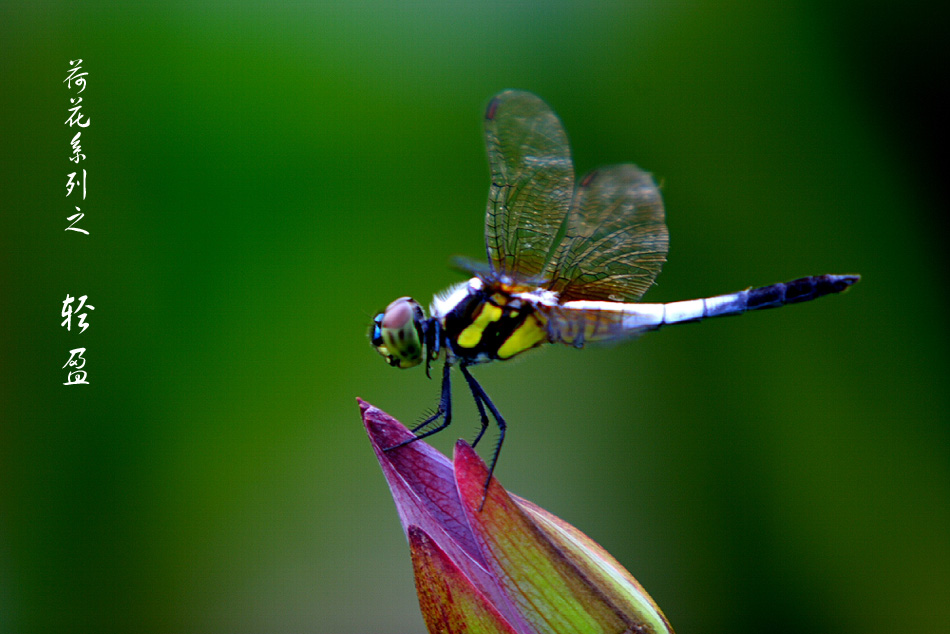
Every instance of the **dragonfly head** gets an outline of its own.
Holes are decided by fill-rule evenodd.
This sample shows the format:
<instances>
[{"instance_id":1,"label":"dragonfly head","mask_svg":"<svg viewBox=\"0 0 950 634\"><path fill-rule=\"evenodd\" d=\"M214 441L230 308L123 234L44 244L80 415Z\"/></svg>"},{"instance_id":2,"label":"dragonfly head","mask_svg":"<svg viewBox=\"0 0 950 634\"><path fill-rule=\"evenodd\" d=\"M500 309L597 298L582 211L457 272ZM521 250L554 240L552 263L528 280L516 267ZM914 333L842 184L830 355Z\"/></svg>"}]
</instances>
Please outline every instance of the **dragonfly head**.
<instances>
[{"instance_id":1,"label":"dragonfly head","mask_svg":"<svg viewBox=\"0 0 950 634\"><path fill-rule=\"evenodd\" d=\"M423 325L425 317L421 304L408 297L402 297L392 302L383 312L376 315L370 333L371 342L376 351L385 358L390 365L400 368L409 368L417 365L423 360Z\"/></svg>"}]
</instances>

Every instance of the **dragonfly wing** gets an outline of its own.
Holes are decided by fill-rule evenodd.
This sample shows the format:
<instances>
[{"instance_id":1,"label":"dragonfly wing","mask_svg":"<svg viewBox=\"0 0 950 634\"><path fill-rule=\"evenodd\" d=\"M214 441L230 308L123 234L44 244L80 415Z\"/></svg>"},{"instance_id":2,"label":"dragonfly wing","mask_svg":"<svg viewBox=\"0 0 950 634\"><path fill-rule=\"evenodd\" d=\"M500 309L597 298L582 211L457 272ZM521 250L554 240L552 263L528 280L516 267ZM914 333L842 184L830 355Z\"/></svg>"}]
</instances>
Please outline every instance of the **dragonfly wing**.
<instances>
[{"instance_id":1,"label":"dragonfly wing","mask_svg":"<svg viewBox=\"0 0 950 634\"><path fill-rule=\"evenodd\" d=\"M638 300L653 283L665 261L668 250L668 235L660 192L651 175L632 164L607 166L589 173L579 184L574 196L565 236L543 276L551 280L550 289L560 293L561 302L584 299L632 302Z\"/></svg>"},{"instance_id":2,"label":"dragonfly wing","mask_svg":"<svg viewBox=\"0 0 950 634\"><path fill-rule=\"evenodd\" d=\"M492 270L490 265L484 262L476 260L463 256L455 256L450 259L451 268L466 274L479 277L485 279L492 277Z\"/></svg>"},{"instance_id":3,"label":"dragonfly wing","mask_svg":"<svg viewBox=\"0 0 950 634\"><path fill-rule=\"evenodd\" d=\"M491 174L491 183L486 215L486 247L493 272L521 278L535 278L539 276L550 256L570 207L574 186L574 174L568 139L559 119L547 104L535 95L521 91L505 91L494 97L488 106L485 117L485 135Z\"/></svg>"}]
</instances>

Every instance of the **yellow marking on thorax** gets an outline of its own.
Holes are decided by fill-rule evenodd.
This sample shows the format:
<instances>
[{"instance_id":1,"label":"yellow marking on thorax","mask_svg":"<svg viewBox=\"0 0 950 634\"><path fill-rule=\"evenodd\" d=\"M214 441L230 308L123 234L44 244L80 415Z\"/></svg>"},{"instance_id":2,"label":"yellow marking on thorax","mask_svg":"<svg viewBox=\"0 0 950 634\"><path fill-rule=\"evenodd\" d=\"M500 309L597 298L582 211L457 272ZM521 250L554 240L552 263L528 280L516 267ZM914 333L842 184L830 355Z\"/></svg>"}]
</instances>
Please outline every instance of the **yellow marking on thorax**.
<instances>
[{"instance_id":1,"label":"yellow marking on thorax","mask_svg":"<svg viewBox=\"0 0 950 634\"><path fill-rule=\"evenodd\" d=\"M500 359L507 359L519 353L529 349L543 342L547 339L547 334L546 329L538 319L536 315L529 315L523 323L514 330L504 343L498 350L497 354Z\"/></svg>"},{"instance_id":2,"label":"yellow marking on thorax","mask_svg":"<svg viewBox=\"0 0 950 634\"><path fill-rule=\"evenodd\" d=\"M479 344L485 329L491 323L497 321L502 317L503 311L500 307L484 302L473 317L472 323L463 330L459 335L457 339L457 344L463 348L473 348Z\"/></svg>"}]
</instances>

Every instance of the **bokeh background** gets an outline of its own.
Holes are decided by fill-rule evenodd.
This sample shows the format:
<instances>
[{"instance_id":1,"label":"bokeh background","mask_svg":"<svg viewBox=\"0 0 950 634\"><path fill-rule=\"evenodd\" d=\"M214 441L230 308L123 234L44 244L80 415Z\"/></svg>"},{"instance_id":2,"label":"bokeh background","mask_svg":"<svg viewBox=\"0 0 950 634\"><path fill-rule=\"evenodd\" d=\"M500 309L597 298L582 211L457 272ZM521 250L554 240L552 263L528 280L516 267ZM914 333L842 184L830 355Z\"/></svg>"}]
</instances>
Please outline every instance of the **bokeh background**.
<instances>
[{"instance_id":1,"label":"bokeh background","mask_svg":"<svg viewBox=\"0 0 950 634\"><path fill-rule=\"evenodd\" d=\"M936 2L326 2L284 3L6 3L0 8L2 213L0 217L0 632L422 632L405 538L358 418L357 395L410 423L437 400L438 382L387 367L367 345L370 316L398 295L427 298L461 277L446 266L453 254L481 257L487 171L481 134L482 109L493 93L513 87L535 91L556 108L570 133L578 174L601 164L634 160L663 185L671 237L670 259L648 301L695 298L824 272L860 272L865 279L846 295L782 310L673 328L612 348L547 350L476 372L511 424L498 474L504 485L576 524L615 554L651 592L678 632L938 632L950 623L950 438L948 407L946 149L937 132L947 113L946 24ZM88 237L65 232L68 145L66 69L79 56L89 76L84 96ZM81 335L59 326L65 293L89 295L91 328ZM444 450L477 429L475 410L459 390L456 424L433 443ZM63 387L68 349L86 346L90 386Z\"/></svg>"}]
</instances>

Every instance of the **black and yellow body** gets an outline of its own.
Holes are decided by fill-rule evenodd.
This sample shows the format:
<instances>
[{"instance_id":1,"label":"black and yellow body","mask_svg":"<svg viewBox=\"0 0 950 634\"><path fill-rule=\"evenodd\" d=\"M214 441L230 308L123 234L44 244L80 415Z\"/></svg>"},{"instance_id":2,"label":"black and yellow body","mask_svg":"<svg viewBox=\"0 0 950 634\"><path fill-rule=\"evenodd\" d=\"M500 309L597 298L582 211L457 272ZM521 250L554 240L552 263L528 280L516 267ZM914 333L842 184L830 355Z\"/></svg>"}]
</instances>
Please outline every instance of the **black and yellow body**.
<instances>
[{"instance_id":1,"label":"black and yellow body","mask_svg":"<svg viewBox=\"0 0 950 634\"><path fill-rule=\"evenodd\" d=\"M511 289L500 283L489 283L479 290L475 290L467 295L441 318L445 344L459 361L469 364L473 364L497 360L506 360L547 341L546 321L531 302L514 296Z\"/></svg>"}]
</instances>

